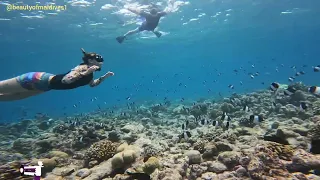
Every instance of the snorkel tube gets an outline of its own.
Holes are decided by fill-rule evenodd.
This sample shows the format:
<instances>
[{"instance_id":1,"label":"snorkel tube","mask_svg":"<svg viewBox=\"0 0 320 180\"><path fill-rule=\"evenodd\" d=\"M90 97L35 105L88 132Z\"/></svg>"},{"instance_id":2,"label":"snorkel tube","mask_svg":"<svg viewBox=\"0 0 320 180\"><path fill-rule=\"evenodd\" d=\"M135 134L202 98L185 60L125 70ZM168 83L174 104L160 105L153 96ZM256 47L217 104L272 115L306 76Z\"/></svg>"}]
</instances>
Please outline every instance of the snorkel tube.
<instances>
[{"instance_id":1,"label":"snorkel tube","mask_svg":"<svg viewBox=\"0 0 320 180\"><path fill-rule=\"evenodd\" d=\"M84 55L86 55L86 53L84 49L82 47L81 50Z\"/></svg>"}]
</instances>

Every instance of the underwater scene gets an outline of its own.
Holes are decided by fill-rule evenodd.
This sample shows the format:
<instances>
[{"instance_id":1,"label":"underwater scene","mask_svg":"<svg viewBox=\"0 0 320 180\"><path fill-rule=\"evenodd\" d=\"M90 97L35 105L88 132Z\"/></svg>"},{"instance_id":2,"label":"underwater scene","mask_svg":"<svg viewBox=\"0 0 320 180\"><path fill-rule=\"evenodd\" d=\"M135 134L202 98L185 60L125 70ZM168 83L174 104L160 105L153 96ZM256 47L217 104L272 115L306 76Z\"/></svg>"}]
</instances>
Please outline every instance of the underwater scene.
<instances>
[{"instance_id":1,"label":"underwater scene","mask_svg":"<svg viewBox=\"0 0 320 180\"><path fill-rule=\"evenodd\" d=\"M8 1L0 0L0 59L2 63L0 75L0 180L223 180L320 180L320 66L319 57L320 35L320 1L314 0L115 0L41 0L34 1L14 0Z\"/></svg>"}]
</instances>

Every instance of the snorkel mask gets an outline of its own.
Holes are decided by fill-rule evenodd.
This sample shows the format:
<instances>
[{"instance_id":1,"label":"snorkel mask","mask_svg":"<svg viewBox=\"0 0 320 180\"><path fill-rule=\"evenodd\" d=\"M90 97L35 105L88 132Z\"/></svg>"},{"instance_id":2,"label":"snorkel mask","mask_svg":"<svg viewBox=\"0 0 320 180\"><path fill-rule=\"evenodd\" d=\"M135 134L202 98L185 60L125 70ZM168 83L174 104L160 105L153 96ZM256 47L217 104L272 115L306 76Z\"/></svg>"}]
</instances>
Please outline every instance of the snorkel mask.
<instances>
[{"instance_id":1,"label":"snorkel mask","mask_svg":"<svg viewBox=\"0 0 320 180\"><path fill-rule=\"evenodd\" d=\"M84 56L82 59L86 62L87 61L90 59L92 60L96 60L98 62L104 62L104 60L102 56L98 54L93 52L87 53L85 51L82 47L81 50Z\"/></svg>"},{"instance_id":2,"label":"snorkel mask","mask_svg":"<svg viewBox=\"0 0 320 180\"><path fill-rule=\"evenodd\" d=\"M83 52L84 57L82 57L82 59L86 65L87 63L88 65L89 59L97 61L99 63L105 62L104 61L102 56L98 54L93 52L88 53L87 54L83 48L81 48L82 54ZM101 71L101 68L100 68L96 71Z\"/></svg>"}]
</instances>

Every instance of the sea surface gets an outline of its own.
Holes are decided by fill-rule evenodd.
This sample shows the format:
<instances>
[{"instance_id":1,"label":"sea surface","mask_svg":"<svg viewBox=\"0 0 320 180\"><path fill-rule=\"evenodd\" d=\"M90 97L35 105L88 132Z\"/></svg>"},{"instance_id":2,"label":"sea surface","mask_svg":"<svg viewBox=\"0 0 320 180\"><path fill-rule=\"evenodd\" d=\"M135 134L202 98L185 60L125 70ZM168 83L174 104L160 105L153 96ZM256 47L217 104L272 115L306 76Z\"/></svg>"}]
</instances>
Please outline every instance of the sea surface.
<instances>
[{"instance_id":1,"label":"sea surface","mask_svg":"<svg viewBox=\"0 0 320 180\"><path fill-rule=\"evenodd\" d=\"M101 54L105 60L102 71L95 74L96 78L108 71L116 73L96 88L85 87L66 91L52 91L33 97L18 101L0 103L0 122L14 122L34 117L36 113L42 113L54 118L72 114L89 112L102 108L116 108L133 102L137 104L147 101L162 103L165 98L172 101L193 100L201 98L220 98L227 97L233 93L243 93L268 88L271 82L278 82L282 84L291 84L287 79L298 71L305 71L306 74L295 79L309 85L319 85L319 79L311 67L319 65L320 21L320 2L316 0L226 0L156 1L108 0L90 1L80 0L64 1L58 0L54 1L41 0L37 1L0 1L0 57L1 63L0 80L14 77L27 72L42 71L55 74L65 73L82 61L80 48ZM140 18L124 9L130 7L144 7L151 3L157 4L159 8L172 11L162 19L158 29L163 35L160 39L147 31L129 38L121 45L114 39L139 25ZM8 6L13 4L18 5L50 5L65 6L65 10L56 11L44 10L17 10L7 11ZM253 80L249 74L259 73Z\"/></svg>"}]
</instances>

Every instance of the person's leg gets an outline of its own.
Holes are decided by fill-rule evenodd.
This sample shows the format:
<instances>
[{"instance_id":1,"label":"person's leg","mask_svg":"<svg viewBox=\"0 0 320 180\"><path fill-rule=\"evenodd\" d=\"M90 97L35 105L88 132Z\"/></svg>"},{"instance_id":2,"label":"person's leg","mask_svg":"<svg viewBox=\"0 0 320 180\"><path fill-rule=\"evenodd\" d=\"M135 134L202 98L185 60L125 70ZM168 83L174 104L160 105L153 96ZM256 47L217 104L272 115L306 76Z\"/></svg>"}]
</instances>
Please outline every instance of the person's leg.
<instances>
[{"instance_id":1,"label":"person's leg","mask_svg":"<svg viewBox=\"0 0 320 180\"><path fill-rule=\"evenodd\" d=\"M122 36L126 37L137 33L140 31L139 28L139 27L135 29L127 32L127 33Z\"/></svg>"},{"instance_id":2,"label":"person's leg","mask_svg":"<svg viewBox=\"0 0 320 180\"><path fill-rule=\"evenodd\" d=\"M116 40L120 43L122 43L125 39L127 36L135 34L139 32L140 30L141 32L141 27L139 27L135 29L127 32L127 33L122 36L117 37Z\"/></svg>"},{"instance_id":3,"label":"person's leg","mask_svg":"<svg viewBox=\"0 0 320 180\"><path fill-rule=\"evenodd\" d=\"M32 90L34 91L30 91L18 93L4 94L0 94L0 101L11 101L24 99L29 97L43 93L43 91L42 91Z\"/></svg>"},{"instance_id":4,"label":"person's leg","mask_svg":"<svg viewBox=\"0 0 320 180\"><path fill-rule=\"evenodd\" d=\"M5 94L18 93L27 92L28 90L22 87L18 81L17 78L11 78L11 79L0 81L0 96L1 94Z\"/></svg>"},{"instance_id":5,"label":"person's leg","mask_svg":"<svg viewBox=\"0 0 320 180\"><path fill-rule=\"evenodd\" d=\"M155 30L151 31L159 38L161 37L162 33L158 31L153 31Z\"/></svg>"},{"instance_id":6,"label":"person's leg","mask_svg":"<svg viewBox=\"0 0 320 180\"><path fill-rule=\"evenodd\" d=\"M32 96L39 94L43 92L48 91L50 90L49 85L49 81L53 74L46 73L42 72L31 72L18 76L18 77L2 81L0 81L0 101L10 101L23 99Z\"/></svg>"}]
</instances>

